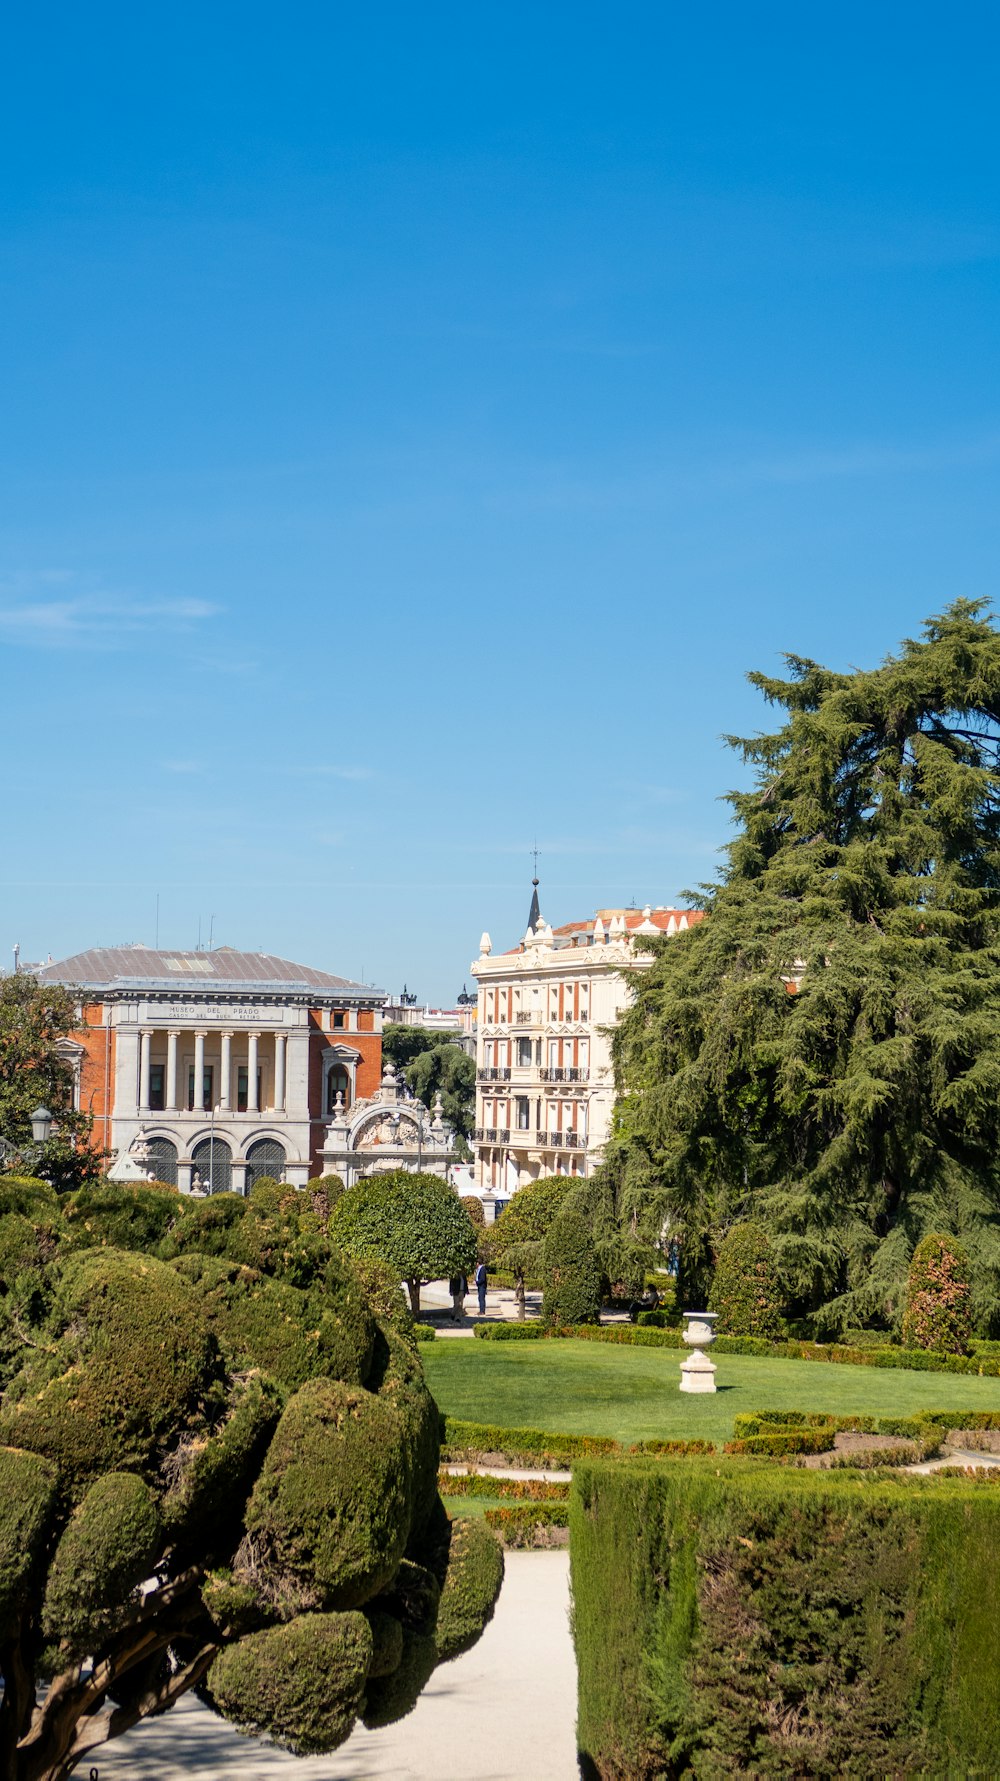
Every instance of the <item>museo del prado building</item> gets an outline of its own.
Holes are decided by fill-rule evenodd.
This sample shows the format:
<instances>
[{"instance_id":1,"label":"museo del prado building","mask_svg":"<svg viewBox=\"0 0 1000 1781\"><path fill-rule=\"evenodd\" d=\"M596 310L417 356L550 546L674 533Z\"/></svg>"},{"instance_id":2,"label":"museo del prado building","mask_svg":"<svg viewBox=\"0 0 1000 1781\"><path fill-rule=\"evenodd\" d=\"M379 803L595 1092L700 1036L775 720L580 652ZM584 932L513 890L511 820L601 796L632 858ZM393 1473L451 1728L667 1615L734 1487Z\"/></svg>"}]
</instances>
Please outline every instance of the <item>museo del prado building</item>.
<instances>
[{"instance_id":1,"label":"museo del prado building","mask_svg":"<svg viewBox=\"0 0 1000 1781\"><path fill-rule=\"evenodd\" d=\"M76 1106L93 1117L93 1142L109 1155L111 1174L148 1174L188 1191L245 1191L258 1179L271 1176L297 1186L322 1173L339 1173L347 1183L381 1169L418 1166L444 1175L452 1158L453 1134L440 1115L408 1096L391 1071L382 1072L382 991L274 956L222 947L185 953L124 946L90 950L40 968L39 980L62 984L78 998L79 1026L63 1049L76 1074Z\"/></svg>"}]
</instances>

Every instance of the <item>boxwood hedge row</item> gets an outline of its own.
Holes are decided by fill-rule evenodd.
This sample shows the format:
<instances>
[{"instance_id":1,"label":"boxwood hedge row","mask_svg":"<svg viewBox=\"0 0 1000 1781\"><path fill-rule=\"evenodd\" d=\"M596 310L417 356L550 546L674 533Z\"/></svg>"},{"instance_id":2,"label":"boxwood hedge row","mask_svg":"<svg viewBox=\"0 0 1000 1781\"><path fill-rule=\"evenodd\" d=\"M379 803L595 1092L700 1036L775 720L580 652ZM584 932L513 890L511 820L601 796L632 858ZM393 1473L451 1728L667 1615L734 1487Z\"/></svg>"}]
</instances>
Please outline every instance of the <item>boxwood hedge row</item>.
<instances>
[{"instance_id":1,"label":"boxwood hedge row","mask_svg":"<svg viewBox=\"0 0 1000 1781\"><path fill-rule=\"evenodd\" d=\"M584 1774L607 1781L652 1781L657 1777L993 1774L1000 1740L1000 1621L984 1579L993 1575L1000 1536L1000 1492L960 1479L795 1470L723 1460L692 1460L668 1466L591 1459L576 1464L570 1506L572 1584L579 1685L578 1736Z\"/></svg>"}]
</instances>

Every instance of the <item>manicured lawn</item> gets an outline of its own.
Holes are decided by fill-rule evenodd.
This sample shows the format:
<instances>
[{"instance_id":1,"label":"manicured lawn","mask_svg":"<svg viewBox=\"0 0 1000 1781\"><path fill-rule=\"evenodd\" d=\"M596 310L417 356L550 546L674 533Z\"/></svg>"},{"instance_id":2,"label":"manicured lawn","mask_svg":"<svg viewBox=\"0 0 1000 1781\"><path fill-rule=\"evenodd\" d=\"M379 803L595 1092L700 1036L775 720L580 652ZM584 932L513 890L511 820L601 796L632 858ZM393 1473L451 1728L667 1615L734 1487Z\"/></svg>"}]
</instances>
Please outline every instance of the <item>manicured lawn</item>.
<instances>
[{"instance_id":1,"label":"manicured lawn","mask_svg":"<svg viewBox=\"0 0 1000 1781\"><path fill-rule=\"evenodd\" d=\"M449 1340L422 1347L421 1355L430 1387L440 1407L451 1416L509 1427L529 1427L557 1432L609 1435L626 1443L651 1437L729 1439L736 1412L762 1409L797 1408L845 1414L911 1414L922 1408L1000 1410L1000 1379L882 1370L798 1361L725 1356L717 1357L717 1394L698 1397L679 1393L680 1352L560 1340L531 1343Z\"/></svg>"}]
</instances>

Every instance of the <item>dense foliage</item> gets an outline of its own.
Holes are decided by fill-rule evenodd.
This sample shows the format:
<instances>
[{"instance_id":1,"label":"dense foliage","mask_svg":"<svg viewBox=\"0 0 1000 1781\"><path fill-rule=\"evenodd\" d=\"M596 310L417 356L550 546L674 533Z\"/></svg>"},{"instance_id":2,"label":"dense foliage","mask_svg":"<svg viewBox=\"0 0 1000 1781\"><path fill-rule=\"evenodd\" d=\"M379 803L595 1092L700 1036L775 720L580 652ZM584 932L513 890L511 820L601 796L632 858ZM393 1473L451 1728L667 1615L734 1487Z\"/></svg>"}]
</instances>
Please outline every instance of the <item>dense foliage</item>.
<instances>
[{"instance_id":1,"label":"dense foliage","mask_svg":"<svg viewBox=\"0 0 1000 1781\"><path fill-rule=\"evenodd\" d=\"M491 1253L498 1263L502 1263L506 1251L512 1247L542 1241L575 1186L573 1180L565 1176L542 1176L521 1186L513 1195L490 1230Z\"/></svg>"},{"instance_id":2,"label":"dense foliage","mask_svg":"<svg viewBox=\"0 0 1000 1781\"><path fill-rule=\"evenodd\" d=\"M452 1125L462 1142L471 1136L475 1117L475 1062L460 1044L438 1031L389 1022L382 1031L383 1056L405 1080L411 1092L427 1106L432 1106L437 1095L441 1094L444 1118ZM458 1148L464 1153L468 1148L463 1142Z\"/></svg>"},{"instance_id":3,"label":"dense foliage","mask_svg":"<svg viewBox=\"0 0 1000 1781\"><path fill-rule=\"evenodd\" d=\"M929 1233L916 1247L909 1270L903 1328L904 1339L909 1346L949 1353L966 1354L971 1333L971 1296L968 1255L959 1243L938 1233Z\"/></svg>"},{"instance_id":4,"label":"dense foliage","mask_svg":"<svg viewBox=\"0 0 1000 1781\"><path fill-rule=\"evenodd\" d=\"M546 1324L575 1325L599 1322L601 1302L601 1273L596 1251L586 1221L577 1213L567 1209L558 1215L552 1224L542 1246L543 1302L542 1315Z\"/></svg>"},{"instance_id":5,"label":"dense foliage","mask_svg":"<svg viewBox=\"0 0 1000 1781\"><path fill-rule=\"evenodd\" d=\"M973 1775L995 1772L1000 1709L994 1678L1000 1658L1000 1621L981 1604L1000 1532L1000 1489L969 1480L882 1479L844 1471L808 1472L755 1461L681 1460L664 1463L583 1460L574 1464L570 1511L572 1583L583 1773L613 1781L669 1776Z\"/></svg>"},{"instance_id":6,"label":"dense foliage","mask_svg":"<svg viewBox=\"0 0 1000 1781\"><path fill-rule=\"evenodd\" d=\"M726 1335L776 1338L781 1332L780 1290L778 1284L772 1247L766 1231L759 1225L748 1222L739 1224L729 1231L719 1246L708 1308L718 1314L717 1333Z\"/></svg>"},{"instance_id":7,"label":"dense foliage","mask_svg":"<svg viewBox=\"0 0 1000 1781\"><path fill-rule=\"evenodd\" d=\"M421 1285L471 1270L476 1255L476 1237L471 1220L454 1189L436 1175L402 1170L385 1172L359 1181L342 1195L332 1211L329 1228L332 1240L352 1256L380 1260L406 1281L414 1315L419 1311Z\"/></svg>"},{"instance_id":8,"label":"dense foliage","mask_svg":"<svg viewBox=\"0 0 1000 1781\"><path fill-rule=\"evenodd\" d=\"M383 1723L409 1709L432 1667L481 1630L499 1586L500 1555L455 1539L436 1492L440 1419L424 1381L398 1279L371 1261L350 1265L337 1250L316 1195L260 1183L247 1200L228 1194L195 1201L163 1186L99 1184L61 1198L46 1183L5 1179L0 1184L0 1752L3 1781L62 1781L90 1750L196 1687L234 1724L302 1751L331 1751L361 1716Z\"/></svg>"},{"instance_id":9,"label":"dense foliage","mask_svg":"<svg viewBox=\"0 0 1000 1781\"><path fill-rule=\"evenodd\" d=\"M750 677L784 719L774 733L734 743L755 770L753 787L730 795L737 826L723 880L706 892L707 918L677 938L651 939L652 967L633 973L634 999L616 1034L615 1057L620 1096L607 1166L623 1229L668 1233L679 1260L681 1301L693 1305L707 1289L716 1233L738 1218L760 1221L770 1233L792 1318L811 1318L818 1332L867 1323L899 1329L909 1258L921 1236L935 1229L963 1238L971 1255L974 1322L982 1331L1000 1327L1000 637L980 603L959 601L874 671L836 672L793 656L785 679Z\"/></svg>"},{"instance_id":10,"label":"dense foliage","mask_svg":"<svg viewBox=\"0 0 1000 1781\"><path fill-rule=\"evenodd\" d=\"M74 1071L59 1047L79 1025L75 1000L62 986L41 983L29 972L0 975L0 1135L33 1169L61 1188L72 1188L99 1175L101 1160L90 1145L92 1121L86 1113L74 1111ZM58 1126L39 1152L32 1142L31 1115L40 1105L48 1108Z\"/></svg>"}]
</instances>

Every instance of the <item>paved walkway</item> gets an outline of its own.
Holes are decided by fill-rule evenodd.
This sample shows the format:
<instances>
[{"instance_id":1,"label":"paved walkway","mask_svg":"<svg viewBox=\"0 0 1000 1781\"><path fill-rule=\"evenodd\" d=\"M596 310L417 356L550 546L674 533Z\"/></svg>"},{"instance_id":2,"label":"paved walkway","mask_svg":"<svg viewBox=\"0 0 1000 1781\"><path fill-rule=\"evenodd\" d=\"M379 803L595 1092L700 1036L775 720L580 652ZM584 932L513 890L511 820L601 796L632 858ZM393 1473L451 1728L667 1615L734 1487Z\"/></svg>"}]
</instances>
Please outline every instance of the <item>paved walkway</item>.
<instances>
[{"instance_id":1,"label":"paved walkway","mask_svg":"<svg viewBox=\"0 0 1000 1781\"><path fill-rule=\"evenodd\" d=\"M569 1559L565 1550L506 1553L506 1577L493 1621L473 1650L436 1670L412 1713L396 1725L377 1732L358 1731L330 1757L299 1759L242 1737L188 1695L175 1710L93 1753L100 1781L169 1781L186 1776L198 1781L380 1781L439 1781L451 1774L473 1773L478 1781L577 1781L575 1734L576 1694L575 1661L569 1627Z\"/></svg>"},{"instance_id":2,"label":"paved walkway","mask_svg":"<svg viewBox=\"0 0 1000 1781\"><path fill-rule=\"evenodd\" d=\"M477 1324L481 1322L510 1322L518 1320L518 1305L512 1289L488 1287L486 1317L480 1317L476 1292L473 1286L465 1302L465 1314L460 1324L452 1321L453 1302L445 1282L433 1282L421 1289L421 1320L433 1324L439 1337L471 1337ZM541 1291L525 1291L525 1321L537 1322L541 1315L542 1295ZM628 1312L603 1310L600 1323L629 1323Z\"/></svg>"}]
</instances>

